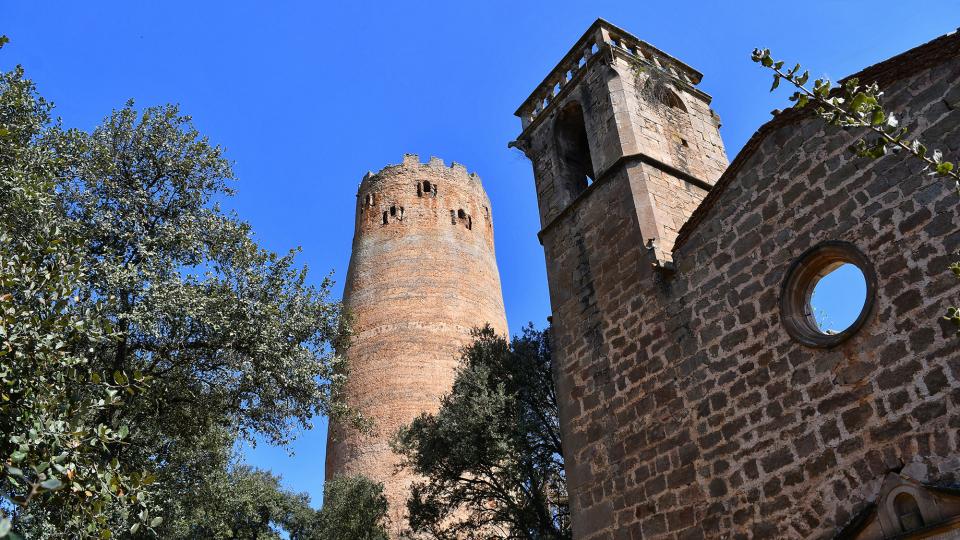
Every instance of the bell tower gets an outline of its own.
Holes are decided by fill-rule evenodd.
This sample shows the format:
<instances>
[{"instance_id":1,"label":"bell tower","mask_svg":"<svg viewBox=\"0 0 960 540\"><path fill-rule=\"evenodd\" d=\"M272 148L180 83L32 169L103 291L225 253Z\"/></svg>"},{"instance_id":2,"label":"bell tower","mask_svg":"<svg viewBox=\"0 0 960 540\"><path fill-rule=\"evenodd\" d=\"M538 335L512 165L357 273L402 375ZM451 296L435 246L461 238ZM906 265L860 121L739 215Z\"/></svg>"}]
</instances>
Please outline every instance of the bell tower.
<instances>
[{"instance_id":1,"label":"bell tower","mask_svg":"<svg viewBox=\"0 0 960 540\"><path fill-rule=\"evenodd\" d=\"M511 145L520 148L533 162L543 232L541 236L594 185L616 176L628 177L644 245L653 240L658 262L669 262L675 233L729 164L719 132L720 120L710 107L711 97L697 88L703 74L603 19L598 19L515 112L522 122L522 132Z\"/></svg>"},{"instance_id":2,"label":"bell tower","mask_svg":"<svg viewBox=\"0 0 960 540\"><path fill-rule=\"evenodd\" d=\"M541 220L540 240L544 248L551 299L556 380L575 538L587 537L616 522L606 479L618 477L625 449L605 442L623 423L617 414L612 366L629 365L640 372L662 359L642 358L637 345L609 337L632 325L657 303L673 269L672 249L679 230L729 164L719 132L720 120L710 107L711 97L696 87L703 75L687 65L602 19L596 21L518 109L523 131L510 145L521 149L532 162Z\"/></svg>"}]
</instances>

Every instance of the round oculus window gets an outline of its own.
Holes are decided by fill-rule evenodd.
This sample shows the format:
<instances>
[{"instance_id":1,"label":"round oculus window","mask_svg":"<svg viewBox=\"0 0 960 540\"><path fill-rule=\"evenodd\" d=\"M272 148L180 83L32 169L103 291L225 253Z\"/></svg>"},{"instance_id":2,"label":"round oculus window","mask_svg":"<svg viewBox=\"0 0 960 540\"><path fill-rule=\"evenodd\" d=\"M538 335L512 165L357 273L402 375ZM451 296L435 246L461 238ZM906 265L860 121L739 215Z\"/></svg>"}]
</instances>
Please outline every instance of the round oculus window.
<instances>
[{"instance_id":1,"label":"round oculus window","mask_svg":"<svg viewBox=\"0 0 960 540\"><path fill-rule=\"evenodd\" d=\"M788 333L795 339L807 346L823 348L829 348L846 340L862 327L871 313L876 289L876 278L872 266L863 254L851 243L840 241L827 241L813 247L803 254L791 265L783 285L780 302L782 321Z\"/></svg>"}]
</instances>

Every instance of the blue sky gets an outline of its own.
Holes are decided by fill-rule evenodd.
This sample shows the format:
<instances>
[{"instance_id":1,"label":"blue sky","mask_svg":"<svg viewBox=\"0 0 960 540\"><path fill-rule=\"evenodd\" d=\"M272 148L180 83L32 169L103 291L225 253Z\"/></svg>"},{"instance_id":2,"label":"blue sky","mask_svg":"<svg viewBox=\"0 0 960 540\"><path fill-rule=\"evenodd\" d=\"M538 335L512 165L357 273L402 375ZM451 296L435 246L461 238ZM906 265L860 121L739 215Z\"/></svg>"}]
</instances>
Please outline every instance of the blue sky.
<instances>
[{"instance_id":1,"label":"blue sky","mask_svg":"<svg viewBox=\"0 0 960 540\"><path fill-rule=\"evenodd\" d=\"M518 1L373 3L358 2L148 1L59 2L0 0L0 30L13 40L0 54L0 70L22 63L68 126L89 129L131 97L141 106L177 101L205 135L225 147L236 168L238 195L226 203L252 224L261 243L278 252L299 245L317 283L331 269L341 286L349 258L356 187L364 173L399 161L406 151L460 162L481 175L493 205L498 258L508 318L513 332L529 321L543 327L549 308L542 249L535 238L539 225L530 163L505 145L520 132L513 112L595 18L604 17L705 73L700 88L714 96L713 106L723 120L722 134L731 160L772 109L786 107L786 91L770 96L768 75L748 59L755 46L768 47L787 62L802 61L816 75L835 79L955 29L957 2L848 1L778 2ZM248 452L249 462L281 474L290 489L309 492L316 504L322 492L325 422L318 418L315 430L302 434L290 451L262 446ZM824 298L823 310L843 320L843 298Z\"/></svg>"}]
</instances>

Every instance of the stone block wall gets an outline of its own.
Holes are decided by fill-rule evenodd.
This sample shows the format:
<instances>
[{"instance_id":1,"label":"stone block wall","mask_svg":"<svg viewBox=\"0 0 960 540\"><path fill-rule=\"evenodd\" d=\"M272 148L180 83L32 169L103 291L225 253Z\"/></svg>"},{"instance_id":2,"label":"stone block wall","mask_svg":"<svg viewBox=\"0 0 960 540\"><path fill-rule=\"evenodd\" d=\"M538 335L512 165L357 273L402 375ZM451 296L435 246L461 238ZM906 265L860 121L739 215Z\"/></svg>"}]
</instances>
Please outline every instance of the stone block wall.
<instances>
[{"instance_id":1,"label":"stone block wall","mask_svg":"<svg viewBox=\"0 0 960 540\"><path fill-rule=\"evenodd\" d=\"M549 217L541 234L549 274L562 428L575 538L593 540L656 538L832 538L876 499L885 476L907 470L919 482L945 487L960 485L960 342L940 316L960 298L960 282L946 270L960 248L960 198L950 184L925 174L913 160L896 155L873 161L854 158L846 149L856 135L828 127L816 119L790 111L761 129L695 210L690 209L705 190L682 201L679 181L689 179L660 159L620 164L561 209L541 199L541 215ZM862 327L845 342L826 350L801 344L785 331L779 305L786 273L800 255L823 241L847 241L864 254L878 276L872 307ZM861 72L861 80L881 82L888 104L927 145L960 156L960 37L953 34ZM518 141L532 159L540 194L554 167L550 139L532 122ZM646 246L652 223L672 246L673 270L661 264L664 255ZM644 214L645 197L651 193L677 213ZM672 239L665 230L686 221Z\"/></svg>"}]
</instances>

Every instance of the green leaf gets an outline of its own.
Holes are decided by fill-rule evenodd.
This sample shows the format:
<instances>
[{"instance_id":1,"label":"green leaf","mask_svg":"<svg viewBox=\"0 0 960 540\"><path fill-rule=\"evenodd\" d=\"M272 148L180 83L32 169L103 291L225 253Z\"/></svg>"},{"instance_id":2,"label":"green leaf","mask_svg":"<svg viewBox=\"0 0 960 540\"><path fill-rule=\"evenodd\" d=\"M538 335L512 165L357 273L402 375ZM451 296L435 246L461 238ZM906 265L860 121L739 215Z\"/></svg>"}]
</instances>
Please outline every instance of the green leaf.
<instances>
[{"instance_id":1,"label":"green leaf","mask_svg":"<svg viewBox=\"0 0 960 540\"><path fill-rule=\"evenodd\" d=\"M860 111L867 102L869 97L863 92L857 92L853 98L850 104L850 108L854 111Z\"/></svg>"},{"instance_id":2,"label":"green leaf","mask_svg":"<svg viewBox=\"0 0 960 540\"><path fill-rule=\"evenodd\" d=\"M12 453L10 457L11 460L16 463L21 461L26 458L27 454L24 452L17 450Z\"/></svg>"},{"instance_id":3,"label":"green leaf","mask_svg":"<svg viewBox=\"0 0 960 540\"><path fill-rule=\"evenodd\" d=\"M40 486L45 489L51 491L55 491L60 489L63 487L63 483L59 479L55 478L50 478L40 483Z\"/></svg>"},{"instance_id":4,"label":"green leaf","mask_svg":"<svg viewBox=\"0 0 960 540\"><path fill-rule=\"evenodd\" d=\"M154 528L160 525L163 521L163 517L154 517L150 522L150 528Z\"/></svg>"},{"instance_id":5,"label":"green leaf","mask_svg":"<svg viewBox=\"0 0 960 540\"><path fill-rule=\"evenodd\" d=\"M131 526L130 531L131 533L135 533L139 530L140 526L140 523L135 523Z\"/></svg>"},{"instance_id":6,"label":"green leaf","mask_svg":"<svg viewBox=\"0 0 960 540\"><path fill-rule=\"evenodd\" d=\"M117 385L125 385L128 379L120 370L116 370L113 374L113 379Z\"/></svg>"},{"instance_id":7,"label":"green leaf","mask_svg":"<svg viewBox=\"0 0 960 540\"><path fill-rule=\"evenodd\" d=\"M12 527L11 521L7 518L2 518L0 521L0 538L6 536L10 531Z\"/></svg>"},{"instance_id":8,"label":"green leaf","mask_svg":"<svg viewBox=\"0 0 960 540\"><path fill-rule=\"evenodd\" d=\"M771 87L770 90L771 92L775 90L779 85L781 76L777 74L774 74L773 78L773 82Z\"/></svg>"},{"instance_id":9,"label":"green leaf","mask_svg":"<svg viewBox=\"0 0 960 540\"><path fill-rule=\"evenodd\" d=\"M126 438L129 432L129 428L128 425L124 424L119 428L118 433L119 438L122 439Z\"/></svg>"},{"instance_id":10,"label":"green leaf","mask_svg":"<svg viewBox=\"0 0 960 540\"><path fill-rule=\"evenodd\" d=\"M936 170L938 174L946 176L954 169L954 163L947 161L943 161L937 165Z\"/></svg>"}]
</instances>

